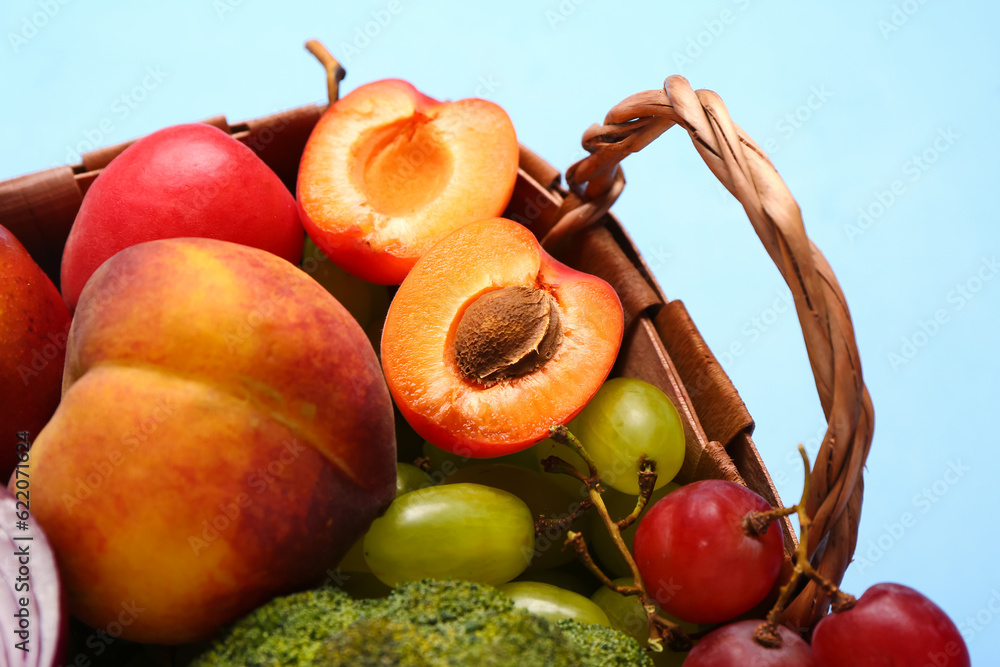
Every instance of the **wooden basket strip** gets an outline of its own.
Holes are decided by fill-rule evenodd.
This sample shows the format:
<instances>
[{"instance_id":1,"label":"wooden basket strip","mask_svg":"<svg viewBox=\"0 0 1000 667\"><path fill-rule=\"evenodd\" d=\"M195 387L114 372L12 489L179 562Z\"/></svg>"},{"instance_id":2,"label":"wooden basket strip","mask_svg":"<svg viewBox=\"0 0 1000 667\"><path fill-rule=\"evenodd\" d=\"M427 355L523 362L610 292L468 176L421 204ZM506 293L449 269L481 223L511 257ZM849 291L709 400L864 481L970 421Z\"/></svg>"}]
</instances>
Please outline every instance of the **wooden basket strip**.
<instances>
[{"instance_id":1,"label":"wooden basket strip","mask_svg":"<svg viewBox=\"0 0 1000 667\"><path fill-rule=\"evenodd\" d=\"M743 433L749 434L753 432L754 422L736 389L725 374L717 360L702 338L684 305L679 299L670 302L658 312L654 319L655 326L676 365L709 437L727 446Z\"/></svg>"}]
</instances>

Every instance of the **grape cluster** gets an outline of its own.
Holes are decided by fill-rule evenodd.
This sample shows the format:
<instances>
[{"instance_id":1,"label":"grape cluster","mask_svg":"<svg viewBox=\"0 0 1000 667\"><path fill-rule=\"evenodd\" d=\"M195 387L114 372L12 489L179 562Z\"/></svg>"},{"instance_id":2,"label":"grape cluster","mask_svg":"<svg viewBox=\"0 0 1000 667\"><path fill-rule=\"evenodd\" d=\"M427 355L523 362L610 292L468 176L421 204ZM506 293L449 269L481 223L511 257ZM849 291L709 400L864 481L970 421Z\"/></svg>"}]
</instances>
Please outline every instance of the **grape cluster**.
<instances>
[{"instance_id":1,"label":"grape cluster","mask_svg":"<svg viewBox=\"0 0 1000 667\"><path fill-rule=\"evenodd\" d=\"M570 619L612 627L636 638L658 666L786 665L832 667L842 665L969 665L968 652L955 626L941 610L915 590L894 584L880 584L818 625L810 643L775 620L778 606L765 618L785 562L783 538L776 517L796 510L773 510L761 496L734 482L707 479L680 486L674 480L684 461L685 429L670 399L657 388L636 379L618 378L607 381L569 427L527 450L494 459L474 459L443 451L425 442L419 468L400 462L396 500L341 563L342 569L367 571L388 585L428 578L469 580L498 586L521 608L555 620Z\"/></svg>"}]
</instances>

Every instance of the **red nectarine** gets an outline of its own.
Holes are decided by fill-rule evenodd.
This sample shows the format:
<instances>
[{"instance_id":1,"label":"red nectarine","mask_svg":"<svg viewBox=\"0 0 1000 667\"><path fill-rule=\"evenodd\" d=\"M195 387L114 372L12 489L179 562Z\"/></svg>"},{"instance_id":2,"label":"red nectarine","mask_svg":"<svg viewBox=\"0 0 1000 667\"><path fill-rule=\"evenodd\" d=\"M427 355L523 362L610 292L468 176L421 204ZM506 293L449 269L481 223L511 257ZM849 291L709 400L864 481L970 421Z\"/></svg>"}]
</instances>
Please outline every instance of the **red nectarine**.
<instances>
[{"instance_id":1,"label":"red nectarine","mask_svg":"<svg viewBox=\"0 0 1000 667\"><path fill-rule=\"evenodd\" d=\"M66 242L61 269L61 290L72 313L86 281L103 262L124 248L149 240L183 237L201 237L225 240L269 251L297 265L301 258L304 236L292 196L274 172L246 146L215 127L203 124L183 124L159 130L135 142L107 165L88 190Z\"/></svg>"}]
</instances>

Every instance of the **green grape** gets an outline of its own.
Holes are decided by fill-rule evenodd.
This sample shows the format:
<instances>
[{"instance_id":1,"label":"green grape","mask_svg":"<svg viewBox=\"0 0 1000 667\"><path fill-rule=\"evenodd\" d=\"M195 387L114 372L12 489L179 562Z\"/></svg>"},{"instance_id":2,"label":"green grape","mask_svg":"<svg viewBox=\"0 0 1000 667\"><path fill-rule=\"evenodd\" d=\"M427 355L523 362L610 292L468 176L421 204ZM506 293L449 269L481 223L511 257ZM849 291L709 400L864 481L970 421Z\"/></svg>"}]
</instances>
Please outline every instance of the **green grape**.
<instances>
[{"instance_id":1,"label":"green grape","mask_svg":"<svg viewBox=\"0 0 1000 667\"><path fill-rule=\"evenodd\" d=\"M422 456L428 460L428 467L427 472L430 478L436 483L441 483L449 476L461 467L468 464L472 459L469 457L451 453L437 447L425 440L422 446Z\"/></svg>"},{"instance_id":2,"label":"green grape","mask_svg":"<svg viewBox=\"0 0 1000 667\"><path fill-rule=\"evenodd\" d=\"M462 453L454 453L443 450L424 440L422 453L429 463L428 474L435 483L441 483L461 468L486 463L502 463L522 467L543 474L549 482L561 487L578 499L585 499L588 494L586 485L571 476L560 473L546 473L541 461L550 456L558 456L572 465L585 475L589 475L589 470L583 458L572 448L546 439L524 450L495 458L477 459Z\"/></svg>"},{"instance_id":3,"label":"green grape","mask_svg":"<svg viewBox=\"0 0 1000 667\"><path fill-rule=\"evenodd\" d=\"M550 482L543 473L518 466L500 463L480 463L459 469L445 480L444 484L457 483L474 483L504 490L521 498L528 506L534 518L544 517L554 519L566 517L579 508L579 502L563 488ZM549 529L536 535L534 556L529 567L532 571L549 569L575 560L576 552L572 549L564 549L566 530ZM587 535L584 527L588 524L582 516L569 528Z\"/></svg>"},{"instance_id":4,"label":"green grape","mask_svg":"<svg viewBox=\"0 0 1000 667\"><path fill-rule=\"evenodd\" d=\"M514 580L514 582L535 582L548 584L588 597L593 592L594 586L591 581L560 568L536 570L530 568Z\"/></svg>"},{"instance_id":5,"label":"green grape","mask_svg":"<svg viewBox=\"0 0 1000 667\"><path fill-rule=\"evenodd\" d=\"M589 599L579 594L549 584L536 582L513 582L496 587L502 592L514 599L515 606L537 615L553 620L570 619L585 623L593 623L611 627L608 617L600 607Z\"/></svg>"},{"instance_id":6,"label":"green grape","mask_svg":"<svg viewBox=\"0 0 1000 667\"><path fill-rule=\"evenodd\" d=\"M431 481L423 471L411 464L397 463L396 497L412 491L432 485ZM363 545L364 535L357 540L337 566L342 572L358 573L371 573L365 560Z\"/></svg>"},{"instance_id":7,"label":"green grape","mask_svg":"<svg viewBox=\"0 0 1000 667\"><path fill-rule=\"evenodd\" d=\"M394 403L394 424L397 448L397 460L404 462L412 462L419 457L423 456L423 447L425 440L412 427L402 415L397 406Z\"/></svg>"},{"instance_id":8,"label":"green grape","mask_svg":"<svg viewBox=\"0 0 1000 667\"><path fill-rule=\"evenodd\" d=\"M423 448L423 456L429 460L429 469L427 473L434 483L439 484L444 482L458 470L465 467L486 463L503 463L522 466L530 469L539 470L536 459L529 449L494 458L481 459L473 458L464 452L452 453L437 447L428 441L424 441Z\"/></svg>"},{"instance_id":9,"label":"green grape","mask_svg":"<svg viewBox=\"0 0 1000 667\"><path fill-rule=\"evenodd\" d=\"M454 453L443 450L424 440L422 454L429 462L429 475L436 483L440 483L462 468L485 463L501 463L518 466L544 474L549 481L562 487L579 499L587 498L587 490L584 484L571 476L560 473L546 473L541 461L550 456L557 456L568 462L585 475L589 475L588 467L582 457L570 447L557 443L550 439L546 439L524 450L495 458L477 459L461 453Z\"/></svg>"},{"instance_id":10,"label":"green grape","mask_svg":"<svg viewBox=\"0 0 1000 667\"><path fill-rule=\"evenodd\" d=\"M401 462L397 464L396 498L404 494L418 489L427 487L432 485L430 478L419 468L414 465Z\"/></svg>"},{"instance_id":11,"label":"green grape","mask_svg":"<svg viewBox=\"0 0 1000 667\"><path fill-rule=\"evenodd\" d=\"M637 473L642 456L656 462L657 489L674 479L682 466L685 452L685 439L683 425L676 409L668 397L655 386L640 380L628 378L615 378L605 382L581 413L568 427L580 441L593 460L603 483L622 492L635 495L639 493Z\"/></svg>"},{"instance_id":12,"label":"green grape","mask_svg":"<svg viewBox=\"0 0 1000 667\"><path fill-rule=\"evenodd\" d=\"M384 598L390 593L392 589L369 572L344 572L334 582L336 586L355 599L365 599Z\"/></svg>"},{"instance_id":13,"label":"green grape","mask_svg":"<svg viewBox=\"0 0 1000 667\"><path fill-rule=\"evenodd\" d=\"M635 638L644 647L648 646L649 634L647 616L636 596L625 596L605 586L603 586L589 598L606 613L611 627L623 632ZM667 650L660 654L650 653L658 667L679 665L683 663L686 653L678 653ZM665 618L678 623L683 631L690 634L697 633L700 629L699 625L680 621L658 609L658 613ZM616 579L612 582L619 586L633 586L633 580L630 576Z\"/></svg>"},{"instance_id":14,"label":"green grape","mask_svg":"<svg viewBox=\"0 0 1000 667\"><path fill-rule=\"evenodd\" d=\"M374 521L364 539L364 555L369 568L380 580L389 585L426 578L452 578L496 585L510 581L524 571L530 560L534 546L534 525L530 510L522 500L505 491L477 484L463 483L428 487L405 494L394 500L384 515Z\"/></svg>"},{"instance_id":15,"label":"green grape","mask_svg":"<svg viewBox=\"0 0 1000 667\"><path fill-rule=\"evenodd\" d=\"M365 560L363 542L365 537L363 536L355 542L339 563L337 567L343 572L356 573L370 573L370 568Z\"/></svg>"},{"instance_id":16,"label":"green grape","mask_svg":"<svg viewBox=\"0 0 1000 667\"><path fill-rule=\"evenodd\" d=\"M631 570L609 533L600 516L595 510L587 513L590 537L588 544L592 555L598 559L605 570L615 576L631 576ZM635 507L637 499L636 495L624 494L609 487L603 492L602 497L611 518L617 521L630 514ZM671 481L653 492L639 519L660 499L680 486ZM631 551L636 530L639 523L638 519L622 531L622 537L627 547Z\"/></svg>"}]
</instances>

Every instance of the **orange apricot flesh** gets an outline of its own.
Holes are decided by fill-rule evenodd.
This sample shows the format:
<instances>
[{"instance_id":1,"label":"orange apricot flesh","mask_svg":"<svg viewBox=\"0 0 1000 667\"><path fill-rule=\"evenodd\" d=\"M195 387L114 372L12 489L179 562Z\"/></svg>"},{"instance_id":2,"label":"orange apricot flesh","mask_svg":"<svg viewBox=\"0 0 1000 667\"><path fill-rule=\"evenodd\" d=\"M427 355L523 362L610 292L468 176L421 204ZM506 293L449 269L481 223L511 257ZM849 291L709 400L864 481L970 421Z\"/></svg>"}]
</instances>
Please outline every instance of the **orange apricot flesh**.
<instances>
[{"instance_id":1,"label":"orange apricot flesh","mask_svg":"<svg viewBox=\"0 0 1000 667\"><path fill-rule=\"evenodd\" d=\"M515 131L507 114L496 104L479 98L439 103L402 80L385 80L363 85L335 103L318 122L305 147L300 167L297 187L300 218L310 237L335 263L371 283L399 284L419 257L442 236L468 222L500 215L511 197L518 169L518 146Z\"/></svg>"},{"instance_id":2,"label":"orange apricot flesh","mask_svg":"<svg viewBox=\"0 0 1000 667\"><path fill-rule=\"evenodd\" d=\"M624 334L621 303L613 289L604 281L561 264L546 253L529 230L513 221L496 218L470 223L450 233L419 260L399 288L390 307L383 332L381 354L384 373L395 402L413 429L433 444L450 452L479 458L499 456L521 450L547 437L550 426L569 422L591 398L611 371ZM562 337L552 355L540 366L518 376L485 382L464 373L456 360L456 331L464 313L481 295L513 286L530 286L553 297Z\"/></svg>"}]
</instances>

